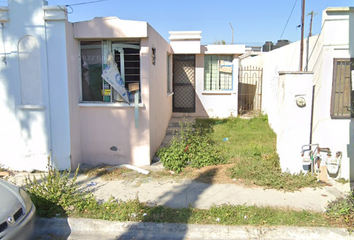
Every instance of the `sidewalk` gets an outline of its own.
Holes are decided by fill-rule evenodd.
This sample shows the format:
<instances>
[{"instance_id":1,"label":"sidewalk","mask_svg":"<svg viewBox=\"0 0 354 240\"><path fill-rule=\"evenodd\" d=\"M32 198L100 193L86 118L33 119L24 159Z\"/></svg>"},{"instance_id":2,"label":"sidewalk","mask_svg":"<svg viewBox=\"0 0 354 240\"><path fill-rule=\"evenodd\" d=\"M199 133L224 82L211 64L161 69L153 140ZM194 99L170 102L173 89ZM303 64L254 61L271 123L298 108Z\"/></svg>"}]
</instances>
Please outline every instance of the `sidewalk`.
<instances>
[{"instance_id":1,"label":"sidewalk","mask_svg":"<svg viewBox=\"0 0 354 240\"><path fill-rule=\"evenodd\" d=\"M88 177L82 174L78 176L77 181L81 188L87 190L92 191L98 200L107 200L111 197L124 201L138 197L141 202L146 202L149 206L158 205L162 205L175 208L182 208L192 206L201 209L209 209L211 205L232 204L232 205L265 206L288 208L299 210L306 210L318 212L324 212L328 202L340 196L344 196L346 188L349 192L349 185L347 186L337 183L332 186L327 186L315 189L311 188L306 188L299 191L291 192L278 191L273 189L253 188L248 188L232 184L210 184L186 180L177 181L148 178L141 179L127 180L106 181L99 177ZM11 177L10 181L20 184L28 173L20 173Z\"/></svg>"},{"instance_id":2,"label":"sidewalk","mask_svg":"<svg viewBox=\"0 0 354 240\"><path fill-rule=\"evenodd\" d=\"M202 209L207 209L211 206L224 204L268 206L320 212L324 212L328 202L340 196L344 196L346 190L349 190L349 184L345 185L334 182L334 185L316 189L308 188L293 192L286 192L270 189L241 187L235 184L210 184L187 180L156 179L149 177L126 180L106 181L99 177L89 177L80 173L77 182L82 189L92 191L98 200L108 200L111 196L124 201L138 197L141 202L145 202L149 205L162 205L175 208L189 207L189 205ZM52 219L40 219L35 232L35 240L60 240L64 239L79 240L100 240L132 239L161 240L159 239L181 240L248 239L280 240L305 239L327 239L331 240L354 239L354 235L350 235L346 229L336 228L293 227L231 226L183 224L169 224L126 222L114 222L92 219L54 218ZM29 173L19 173L8 180L20 185ZM40 174L30 174L35 176L40 180Z\"/></svg>"}]
</instances>

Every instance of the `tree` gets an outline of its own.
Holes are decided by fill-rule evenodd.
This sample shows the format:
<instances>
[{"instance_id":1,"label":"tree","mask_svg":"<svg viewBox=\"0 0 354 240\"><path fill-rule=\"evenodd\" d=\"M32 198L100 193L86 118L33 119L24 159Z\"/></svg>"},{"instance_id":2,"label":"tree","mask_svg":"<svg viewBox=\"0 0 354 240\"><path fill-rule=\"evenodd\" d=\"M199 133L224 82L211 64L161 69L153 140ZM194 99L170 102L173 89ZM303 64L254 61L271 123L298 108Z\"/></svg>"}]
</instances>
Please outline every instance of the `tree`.
<instances>
[{"instance_id":1,"label":"tree","mask_svg":"<svg viewBox=\"0 0 354 240\"><path fill-rule=\"evenodd\" d=\"M215 45L226 45L226 41L224 40L216 40L212 43Z\"/></svg>"}]
</instances>

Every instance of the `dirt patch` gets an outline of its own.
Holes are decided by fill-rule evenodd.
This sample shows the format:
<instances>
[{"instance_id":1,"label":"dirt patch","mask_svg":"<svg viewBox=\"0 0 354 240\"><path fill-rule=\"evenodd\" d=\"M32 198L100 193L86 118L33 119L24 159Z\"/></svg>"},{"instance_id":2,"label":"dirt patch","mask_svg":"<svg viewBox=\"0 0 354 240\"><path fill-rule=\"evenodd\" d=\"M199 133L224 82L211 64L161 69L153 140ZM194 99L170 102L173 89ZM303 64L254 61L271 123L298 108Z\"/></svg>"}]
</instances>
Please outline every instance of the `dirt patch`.
<instances>
[{"instance_id":1,"label":"dirt patch","mask_svg":"<svg viewBox=\"0 0 354 240\"><path fill-rule=\"evenodd\" d=\"M109 171L108 172L109 166L94 168L81 173L83 173L88 176L95 176L100 177L106 181L122 180L131 181L143 182L152 181L161 181L159 182L174 180L172 181L189 180L213 184L233 184L241 186L256 187L254 184L250 184L246 181L242 179L234 179L229 176L228 169L232 167L234 163L231 164L228 164L212 166L207 166L199 169L188 167L184 169L181 173L177 174L173 172L164 169L156 171L152 171L147 175L142 174L132 170L125 168L119 168ZM144 169L149 170L149 166Z\"/></svg>"},{"instance_id":2,"label":"dirt patch","mask_svg":"<svg viewBox=\"0 0 354 240\"><path fill-rule=\"evenodd\" d=\"M206 183L221 184L233 184L243 186L251 187L255 187L255 186L246 182L245 180L241 179L232 178L230 177L228 172L231 167L235 165L233 164L223 164L225 165L207 166L199 169L189 168L186 169L185 172L189 172L188 174L190 179L197 181ZM181 175L183 174L182 172Z\"/></svg>"}]
</instances>

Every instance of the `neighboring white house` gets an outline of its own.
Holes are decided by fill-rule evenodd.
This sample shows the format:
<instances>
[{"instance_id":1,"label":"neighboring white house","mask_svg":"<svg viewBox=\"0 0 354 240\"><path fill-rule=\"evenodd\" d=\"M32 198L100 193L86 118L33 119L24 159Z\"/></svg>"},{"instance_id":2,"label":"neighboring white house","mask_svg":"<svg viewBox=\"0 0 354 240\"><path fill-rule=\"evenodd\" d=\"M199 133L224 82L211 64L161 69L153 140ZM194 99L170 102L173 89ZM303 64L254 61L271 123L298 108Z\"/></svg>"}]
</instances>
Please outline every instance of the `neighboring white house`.
<instances>
[{"instance_id":1,"label":"neighboring white house","mask_svg":"<svg viewBox=\"0 0 354 240\"><path fill-rule=\"evenodd\" d=\"M45 169L49 155L58 160L57 165L60 169L70 168L70 128L69 99L67 60L66 32L67 18L66 13L57 7L46 6L42 0L27 0L25 1L8 1L8 7L0 7L0 21L1 25L0 52L1 57L0 68L0 114L1 118L0 135L0 163L18 169Z\"/></svg>"},{"instance_id":2,"label":"neighboring white house","mask_svg":"<svg viewBox=\"0 0 354 240\"><path fill-rule=\"evenodd\" d=\"M59 169L75 168L79 163L101 164L116 164L127 163L137 165L148 165L162 141L172 114L179 116L199 116L222 117L237 115L238 67L238 57L245 52L245 45L223 46L200 46L201 32L171 32L171 46L147 22L121 20L115 17L96 18L89 21L68 23L65 6L48 6L44 0L8 0L8 6L0 8L1 35L0 92L0 113L2 120L0 128L0 164L19 170L45 169L48 159ZM125 102L108 83L102 79L101 74L106 67L109 53L113 56L127 90L131 83L140 90L129 95L129 103Z\"/></svg>"},{"instance_id":3,"label":"neighboring white house","mask_svg":"<svg viewBox=\"0 0 354 240\"><path fill-rule=\"evenodd\" d=\"M334 174L333 177L343 177L354 181L354 135L353 110L353 104L354 36L354 9L347 7L343 8L329 8L323 11L322 30L320 34L310 38L308 61L308 72L299 72L300 52L300 42L296 42L289 45L260 55L252 58L247 58L241 61L241 66L258 66L263 68L263 87L262 110L268 114L270 123L277 135L277 147L283 170L289 170L296 173L303 169L303 159L308 156L301 157L301 146L309 143L316 144L323 148L330 148L333 156L329 159L334 159L337 151L343 153L338 174ZM304 63L306 68L306 43L305 45ZM327 160L326 154L322 154L323 160Z\"/></svg>"}]
</instances>

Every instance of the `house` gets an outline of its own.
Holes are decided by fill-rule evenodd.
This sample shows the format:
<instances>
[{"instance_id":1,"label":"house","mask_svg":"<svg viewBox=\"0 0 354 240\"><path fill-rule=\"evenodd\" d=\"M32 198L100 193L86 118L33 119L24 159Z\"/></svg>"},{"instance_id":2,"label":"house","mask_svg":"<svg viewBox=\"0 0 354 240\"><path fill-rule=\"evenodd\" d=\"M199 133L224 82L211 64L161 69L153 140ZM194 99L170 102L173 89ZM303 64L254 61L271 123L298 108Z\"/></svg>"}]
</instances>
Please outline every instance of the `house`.
<instances>
[{"instance_id":1,"label":"house","mask_svg":"<svg viewBox=\"0 0 354 240\"><path fill-rule=\"evenodd\" d=\"M78 164L118 164L149 165L164 136L171 117L221 117L236 116L252 110L262 110L268 114L270 123L277 135L277 149L283 171L295 172L307 171L312 157L318 165L311 167L320 170L326 166L330 177L354 180L354 132L352 100L353 93L354 19L354 8L329 8L324 11L321 34L310 38L304 48L309 50L303 59L307 71L299 71L300 53L300 41L265 53L248 54L244 45L201 45L201 31L170 32L169 43L146 22L122 20L116 17L106 17L72 23L68 22L65 6L48 6L44 0L9 0L8 6L0 7L1 38L0 87L0 114L2 121L0 128L0 163L17 170L45 169L48 159L59 169L75 168Z\"/></svg>"},{"instance_id":2,"label":"house","mask_svg":"<svg viewBox=\"0 0 354 240\"><path fill-rule=\"evenodd\" d=\"M45 0L8 0L8 6L0 7L1 38L0 87L0 113L2 120L0 128L0 163L17 170L44 170L49 159L53 165L59 169L74 168L81 163L98 164L118 164L149 165L164 136L171 116L193 116L226 117L232 115L236 116L238 109L238 59L245 51L245 45L219 46L204 46L200 44L201 32L170 32L170 44L165 40L146 22L121 20L115 17L95 18L89 21L69 23L65 6L48 6ZM114 73L117 86L102 78L102 72L114 68L118 69ZM134 86L134 91L121 93L121 85L128 89Z\"/></svg>"},{"instance_id":3,"label":"house","mask_svg":"<svg viewBox=\"0 0 354 240\"><path fill-rule=\"evenodd\" d=\"M310 37L309 42L305 40L304 68L309 71L299 72L300 54L300 42L296 42L278 49L268 52L252 58L244 58L241 62L241 66L257 66L263 69L263 87L262 110L268 114L270 123L277 135L277 148L282 169L294 172L306 171L306 163L309 158L307 151L302 157L302 150L309 149L306 145L313 144L312 151L318 146L323 149L319 153L321 157L321 166L326 165L333 170L333 174L329 173L330 177L354 180L354 137L353 104L354 37L354 8L342 7L338 8L327 8L323 13L321 34ZM327 156L329 147L332 154Z\"/></svg>"}]
</instances>

